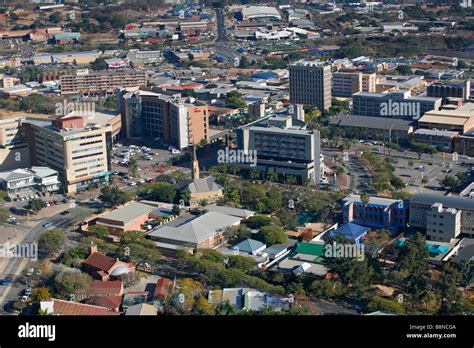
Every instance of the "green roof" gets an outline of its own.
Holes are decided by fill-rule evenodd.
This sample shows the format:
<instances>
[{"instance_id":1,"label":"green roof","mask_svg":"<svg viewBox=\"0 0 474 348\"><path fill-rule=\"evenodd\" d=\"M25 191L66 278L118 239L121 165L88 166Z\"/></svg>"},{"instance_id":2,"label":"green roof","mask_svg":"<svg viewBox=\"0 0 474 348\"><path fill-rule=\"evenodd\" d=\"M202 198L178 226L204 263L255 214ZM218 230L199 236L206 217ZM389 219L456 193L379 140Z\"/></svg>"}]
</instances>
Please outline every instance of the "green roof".
<instances>
[{"instance_id":1,"label":"green roof","mask_svg":"<svg viewBox=\"0 0 474 348\"><path fill-rule=\"evenodd\" d=\"M298 253L311 255L318 256L324 258L325 254L325 248L324 244L319 244L303 242L296 247L295 253Z\"/></svg>"}]
</instances>

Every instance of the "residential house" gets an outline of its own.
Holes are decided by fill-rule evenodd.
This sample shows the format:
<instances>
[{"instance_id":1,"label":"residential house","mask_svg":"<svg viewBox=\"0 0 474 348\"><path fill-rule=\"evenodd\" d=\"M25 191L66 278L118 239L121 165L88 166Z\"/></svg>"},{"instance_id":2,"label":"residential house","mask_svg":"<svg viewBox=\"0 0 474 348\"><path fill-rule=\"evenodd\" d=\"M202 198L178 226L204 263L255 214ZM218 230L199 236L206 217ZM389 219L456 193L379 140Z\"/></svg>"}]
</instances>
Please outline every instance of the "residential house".
<instances>
[{"instance_id":1,"label":"residential house","mask_svg":"<svg viewBox=\"0 0 474 348\"><path fill-rule=\"evenodd\" d=\"M83 271L89 274L94 278L103 281L114 280L119 279L124 276L130 273L134 273L136 269L134 264L130 263L123 262L117 259L101 254L97 252L97 245L92 245L89 249L90 256L82 263Z\"/></svg>"}]
</instances>

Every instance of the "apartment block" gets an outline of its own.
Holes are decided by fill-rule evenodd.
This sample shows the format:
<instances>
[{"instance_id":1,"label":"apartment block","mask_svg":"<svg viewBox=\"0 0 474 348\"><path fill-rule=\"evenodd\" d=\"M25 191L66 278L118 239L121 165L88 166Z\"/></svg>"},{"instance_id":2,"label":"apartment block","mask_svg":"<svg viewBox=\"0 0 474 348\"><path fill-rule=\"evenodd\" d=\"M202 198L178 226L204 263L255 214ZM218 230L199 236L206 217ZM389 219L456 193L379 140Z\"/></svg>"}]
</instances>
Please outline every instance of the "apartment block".
<instances>
[{"instance_id":1,"label":"apartment block","mask_svg":"<svg viewBox=\"0 0 474 348\"><path fill-rule=\"evenodd\" d=\"M343 222L344 224L352 222L362 226L378 229L396 230L405 228L407 226L408 218L408 204L402 200L393 199L382 197L370 197L368 202L363 202L360 195L352 194L342 199L343 205L342 209L343 215Z\"/></svg>"},{"instance_id":2,"label":"apartment block","mask_svg":"<svg viewBox=\"0 0 474 348\"><path fill-rule=\"evenodd\" d=\"M203 140L209 143L209 111L207 106L199 106L194 104L193 98L180 98L144 90L128 92L124 90L119 93L120 107L122 115L123 133L127 138L140 138L144 137L149 138L158 139L179 149L187 148L191 144L197 144Z\"/></svg>"},{"instance_id":3,"label":"apartment block","mask_svg":"<svg viewBox=\"0 0 474 348\"><path fill-rule=\"evenodd\" d=\"M410 90L388 93L376 93L360 92L353 95L353 114L363 116L384 117L404 119L417 119L424 115L427 111L435 110L439 110L441 103L441 98L421 97L413 97Z\"/></svg>"},{"instance_id":4,"label":"apartment block","mask_svg":"<svg viewBox=\"0 0 474 348\"><path fill-rule=\"evenodd\" d=\"M292 103L309 105L314 106L321 110L328 110L331 106L331 91L332 79L331 66L319 61L309 60L303 59L289 66L290 96L290 102Z\"/></svg>"},{"instance_id":5,"label":"apartment block","mask_svg":"<svg viewBox=\"0 0 474 348\"><path fill-rule=\"evenodd\" d=\"M467 100L470 98L471 82L468 78L467 80L458 80L442 81L438 81L427 86L427 97L434 97L443 98L443 102L446 102L447 98L453 97L456 98L462 98L463 100Z\"/></svg>"},{"instance_id":6,"label":"apartment block","mask_svg":"<svg viewBox=\"0 0 474 348\"><path fill-rule=\"evenodd\" d=\"M52 168L57 171L67 193L73 193L85 189L92 184L108 183L110 174L110 152L112 145L112 129L111 125L86 124L83 117L77 116L72 116L53 121L33 119L26 119L22 124L22 130L25 134L25 139L29 143L31 163Z\"/></svg>"},{"instance_id":7,"label":"apartment block","mask_svg":"<svg viewBox=\"0 0 474 348\"><path fill-rule=\"evenodd\" d=\"M429 233L434 237L441 238L454 238L461 234L470 237L474 237L474 200L470 198L453 196L447 196L423 193L417 193L411 198L410 203L409 223L411 227L419 228L427 231L428 235L428 228L433 229L435 225L437 232L430 231ZM460 214L460 230L458 233L458 214ZM444 220L449 220L449 223L445 223L439 220ZM436 221L436 225L432 224ZM439 225L440 221L443 225Z\"/></svg>"},{"instance_id":8,"label":"apartment block","mask_svg":"<svg viewBox=\"0 0 474 348\"><path fill-rule=\"evenodd\" d=\"M118 88L129 88L146 86L146 74L144 71L132 70L124 70L101 72L90 72L86 68L73 74L63 75L60 77L61 85L61 95L86 95L109 94L115 94Z\"/></svg>"},{"instance_id":9,"label":"apartment block","mask_svg":"<svg viewBox=\"0 0 474 348\"><path fill-rule=\"evenodd\" d=\"M232 164L248 170L257 170L263 175L274 172L283 177L291 175L297 178L298 182L302 183L308 181L318 186L324 174L322 160L319 131L306 130L303 122L290 116L269 116L239 128L237 132L238 149L245 159L245 154L253 154L252 161L243 160Z\"/></svg>"},{"instance_id":10,"label":"apartment block","mask_svg":"<svg viewBox=\"0 0 474 348\"><path fill-rule=\"evenodd\" d=\"M334 72L332 75L332 96L339 97L351 98L353 94L360 92L375 92L376 88L376 74L364 74L361 72Z\"/></svg>"},{"instance_id":11,"label":"apartment block","mask_svg":"<svg viewBox=\"0 0 474 348\"><path fill-rule=\"evenodd\" d=\"M451 241L459 236L461 232L461 211L453 208L444 208L442 203L434 203L431 207L431 211L427 215L426 235L428 240L438 241L450 243Z\"/></svg>"}]
</instances>

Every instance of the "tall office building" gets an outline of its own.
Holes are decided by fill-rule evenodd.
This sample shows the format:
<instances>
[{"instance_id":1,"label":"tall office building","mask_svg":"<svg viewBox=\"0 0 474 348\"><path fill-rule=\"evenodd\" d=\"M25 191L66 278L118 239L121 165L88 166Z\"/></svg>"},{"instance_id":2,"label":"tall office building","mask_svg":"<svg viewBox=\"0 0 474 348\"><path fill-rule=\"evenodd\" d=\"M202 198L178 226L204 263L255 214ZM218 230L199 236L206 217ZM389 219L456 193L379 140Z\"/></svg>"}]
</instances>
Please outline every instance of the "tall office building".
<instances>
[{"instance_id":1,"label":"tall office building","mask_svg":"<svg viewBox=\"0 0 474 348\"><path fill-rule=\"evenodd\" d=\"M376 93L360 92L353 95L353 114L361 116L383 117L405 119L418 119L427 112L433 110L438 110L441 105L441 98L412 96L409 90L400 91L389 93Z\"/></svg>"},{"instance_id":2,"label":"tall office building","mask_svg":"<svg viewBox=\"0 0 474 348\"><path fill-rule=\"evenodd\" d=\"M179 98L154 92L141 90L130 92L124 90L119 92L119 107L122 114L122 123L123 135L128 138L156 138L179 149L187 148L191 144L198 144L201 140L209 141L209 114L207 106L200 106L193 104L192 99L188 98Z\"/></svg>"},{"instance_id":3,"label":"tall office building","mask_svg":"<svg viewBox=\"0 0 474 348\"><path fill-rule=\"evenodd\" d=\"M464 100L468 100L470 98L471 84L469 79L465 80L440 81L427 85L427 97L439 97L443 98L443 102L445 102L447 98L451 97L460 98Z\"/></svg>"},{"instance_id":4,"label":"tall office building","mask_svg":"<svg viewBox=\"0 0 474 348\"><path fill-rule=\"evenodd\" d=\"M239 128L237 132L238 149L243 154L253 154L252 161L243 161L233 164L242 168L261 172L264 177L270 172L274 172L281 176L295 176L299 183L308 181L315 185L319 185L324 175L323 157L321 153L319 131L306 129L303 121L297 118L299 114L295 112L293 115L277 116L268 116Z\"/></svg>"},{"instance_id":5,"label":"tall office building","mask_svg":"<svg viewBox=\"0 0 474 348\"><path fill-rule=\"evenodd\" d=\"M290 94L290 102L292 103L309 105L314 106L321 110L328 110L331 106L331 93L332 79L331 66L319 61L309 60L303 59L289 66Z\"/></svg>"},{"instance_id":6,"label":"tall office building","mask_svg":"<svg viewBox=\"0 0 474 348\"><path fill-rule=\"evenodd\" d=\"M85 189L90 185L109 182L110 171L110 152L112 145L112 125L86 124L84 118L79 116L72 116L54 120L32 119L25 119L22 124L22 132L29 145L31 161L33 164L52 168L57 171L66 191L72 193Z\"/></svg>"}]
</instances>

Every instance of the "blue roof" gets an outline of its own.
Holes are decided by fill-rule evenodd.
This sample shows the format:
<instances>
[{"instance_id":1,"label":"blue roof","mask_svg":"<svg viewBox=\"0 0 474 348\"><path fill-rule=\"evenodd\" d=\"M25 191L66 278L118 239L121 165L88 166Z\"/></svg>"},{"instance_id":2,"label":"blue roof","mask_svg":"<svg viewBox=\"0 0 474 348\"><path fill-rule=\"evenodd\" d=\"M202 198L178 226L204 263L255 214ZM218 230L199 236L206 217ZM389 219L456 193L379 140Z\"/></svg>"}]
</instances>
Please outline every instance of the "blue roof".
<instances>
[{"instance_id":1,"label":"blue roof","mask_svg":"<svg viewBox=\"0 0 474 348\"><path fill-rule=\"evenodd\" d=\"M272 72L260 72L262 73L257 73L253 75L252 74L252 79L270 79L277 78L278 76L278 75Z\"/></svg>"},{"instance_id":2,"label":"blue roof","mask_svg":"<svg viewBox=\"0 0 474 348\"><path fill-rule=\"evenodd\" d=\"M262 242L251 239L246 239L231 248L231 249L249 253L255 252L257 250L266 246Z\"/></svg>"},{"instance_id":3,"label":"blue roof","mask_svg":"<svg viewBox=\"0 0 474 348\"><path fill-rule=\"evenodd\" d=\"M369 228L361 226L357 224L353 223L348 223L346 224L341 226L335 230L332 234L333 235L335 234L340 235L347 239L352 240L356 240L358 239L369 231Z\"/></svg>"}]
</instances>

